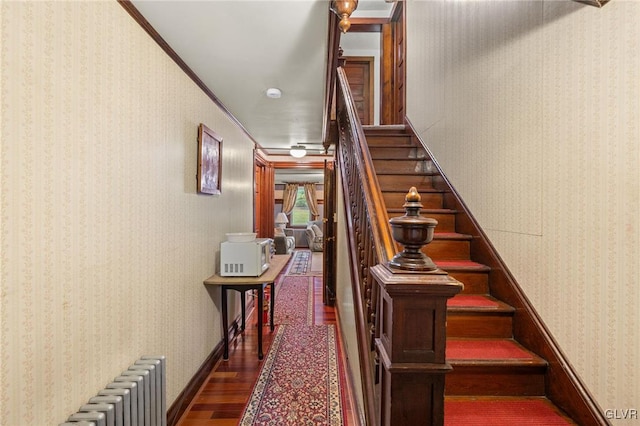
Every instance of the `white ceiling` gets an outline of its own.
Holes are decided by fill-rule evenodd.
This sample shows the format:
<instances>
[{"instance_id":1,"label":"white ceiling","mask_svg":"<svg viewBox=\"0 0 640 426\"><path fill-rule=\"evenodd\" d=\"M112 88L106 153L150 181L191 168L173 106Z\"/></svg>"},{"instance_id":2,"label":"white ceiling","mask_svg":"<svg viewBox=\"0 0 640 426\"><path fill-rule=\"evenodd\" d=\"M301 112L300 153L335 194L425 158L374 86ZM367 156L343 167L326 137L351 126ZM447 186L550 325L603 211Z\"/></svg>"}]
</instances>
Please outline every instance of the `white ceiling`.
<instances>
[{"instance_id":1,"label":"white ceiling","mask_svg":"<svg viewBox=\"0 0 640 426\"><path fill-rule=\"evenodd\" d=\"M261 147L284 149L299 143L320 149L321 145L324 92L327 54L329 0L210 0L206 1L132 0L133 4L161 36L236 118ZM358 9L353 16L387 16L392 5L381 0L360 0ZM283 93L280 99L267 98L265 91L271 87L279 88Z\"/></svg>"}]
</instances>

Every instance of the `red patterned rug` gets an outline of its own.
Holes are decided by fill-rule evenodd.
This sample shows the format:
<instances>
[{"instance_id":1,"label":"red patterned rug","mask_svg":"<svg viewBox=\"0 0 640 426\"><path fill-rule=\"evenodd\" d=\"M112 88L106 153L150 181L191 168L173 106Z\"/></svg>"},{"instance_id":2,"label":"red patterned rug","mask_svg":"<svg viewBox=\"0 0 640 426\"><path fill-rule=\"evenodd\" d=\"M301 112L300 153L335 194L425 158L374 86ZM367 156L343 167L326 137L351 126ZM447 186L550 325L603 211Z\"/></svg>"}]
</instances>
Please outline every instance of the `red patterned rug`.
<instances>
[{"instance_id":1,"label":"red patterned rug","mask_svg":"<svg viewBox=\"0 0 640 426\"><path fill-rule=\"evenodd\" d=\"M239 425L342 425L342 410L335 330L333 325L310 326L304 325L280 325L278 329Z\"/></svg>"},{"instance_id":2,"label":"red patterned rug","mask_svg":"<svg viewBox=\"0 0 640 426\"><path fill-rule=\"evenodd\" d=\"M306 276L285 276L276 288L276 294L274 318L275 325L290 324L302 324L313 325L314 313L314 303L313 278Z\"/></svg>"}]
</instances>

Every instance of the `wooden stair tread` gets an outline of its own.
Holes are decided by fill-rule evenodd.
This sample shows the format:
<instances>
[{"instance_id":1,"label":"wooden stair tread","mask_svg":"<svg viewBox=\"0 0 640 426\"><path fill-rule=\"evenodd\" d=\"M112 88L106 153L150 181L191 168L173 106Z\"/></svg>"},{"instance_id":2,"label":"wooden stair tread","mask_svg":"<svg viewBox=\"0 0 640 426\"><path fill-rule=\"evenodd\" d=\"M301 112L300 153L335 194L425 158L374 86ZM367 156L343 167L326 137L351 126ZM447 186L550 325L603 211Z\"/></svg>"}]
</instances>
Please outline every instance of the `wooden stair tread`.
<instances>
[{"instance_id":1,"label":"wooden stair tread","mask_svg":"<svg viewBox=\"0 0 640 426\"><path fill-rule=\"evenodd\" d=\"M447 271L456 272L487 272L492 269L486 265L471 261L472 260L442 260L432 259L437 266L442 269Z\"/></svg>"},{"instance_id":2,"label":"wooden stair tread","mask_svg":"<svg viewBox=\"0 0 640 426\"><path fill-rule=\"evenodd\" d=\"M362 127L365 132L376 131L406 131L406 126L403 124L390 124L374 125L369 124L365 125L362 125Z\"/></svg>"},{"instance_id":3,"label":"wooden stair tread","mask_svg":"<svg viewBox=\"0 0 640 426\"><path fill-rule=\"evenodd\" d=\"M376 172L377 175L395 175L400 176L404 175L421 176L438 176L438 172L410 171L379 171L381 172Z\"/></svg>"},{"instance_id":4,"label":"wooden stair tread","mask_svg":"<svg viewBox=\"0 0 640 426\"><path fill-rule=\"evenodd\" d=\"M547 362L537 355L529 351L512 339L490 339L468 338L447 338L446 356L447 361L456 366L477 366L481 365L485 366L502 365L516 366L547 367Z\"/></svg>"},{"instance_id":5,"label":"wooden stair tread","mask_svg":"<svg viewBox=\"0 0 640 426\"><path fill-rule=\"evenodd\" d=\"M453 232L434 232L433 239L436 240L452 240L465 241L472 240L473 236L466 234L457 233Z\"/></svg>"},{"instance_id":6,"label":"wooden stair tread","mask_svg":"<svg viewBox=\"0 0 640 426\"><path fill-rule=\"evenodd\" d=\"M422 195L427 193L438 194L442 194L446 192L446 191L440 189L430 188L425 188L420 191ZM404 189L405 190L398 189L381 189L382 194L387 193L396 193L406 195L408 190Z\"/></svg>"},{"instance_id":7,"label":"wooden stair tread","mask_svg":"<svg viewBox=\"0 0 640 426\"><path fill-rule=\"evenodd\" d=\"M409 157L403 157L383 156L374 156L371 160L378 161L429 161L429 159L427 158ZM382 174L387 174L389 173L383 172L379 173ZM404 171L403 174L405 174ZM432 174L435 175L435 173Z\"/></svg>"},{"instance_id":8,"label":"wooden stair tread","mask_svg":"<svg viewBox=\"0 0 640 426\"><path fill-rule=\"evenodd\" d=\"M375 156L377 157L372 157L372 160L377 161L382 161L405 162L428 161L433 161L428 157L393 157ZM407 147L411 147L409 146L404 146Z\"/></svg>"},{"instance_id":9,"label":"wooden stair tread","mask_svg":"<svg viewBox=\"0 0 640 426\"><path fill-rule=\"evenodd\" d=\"M515 397L511 396L445 396L445 426L471 425L490 424L494 426L533 425L541 425L552 426L577 424L568 418L566 414L544 396Z\"/></svg>"},{"instance_id":10,"label":"wooden stair tread","mask_svg":"<svg viewBox=\"0 0 640 426\"><path fill-rule=\"evenodd\" d=\"M458 294L447 301L447 309L448 313L463 312L496 313L512 314L515 310L513 307L489 295L463 294Z\"/></svg>"},{"instance_id":11,"label":"wooden stair tread","mask_svg":"<svg viewBox=\"0 0 640 426\"><path fill-rule=\"evenodd\" d=\"M369 148L374 148L377 150L392 150L397 149L399 150L411 148L418 149L422 148L419 144L403 145L399 145L390 143L388 144L381 144L379 143L374 146ZM418 157L421 159L430 159L429 155L424 154L424 157ZM379 158L377 155L371 158ZM394 157L392 158L396 159L399 157Z\"/></svg>"},{"instance_id":12,"label":"wooden stair tread","mask_svg":"<svg viewBox=\"0 0 640 426\"><path fill-rule=\"evenodd\" d=\"M450 209L446 209L442 208L444 209L421 209L421 211L420 212L422 216L426 217L430 214L455 214L459 211L458 210ZM387 212L392 213L404 213L406 209L402 208L386 208Z\"/></svg>"}]
</instances>

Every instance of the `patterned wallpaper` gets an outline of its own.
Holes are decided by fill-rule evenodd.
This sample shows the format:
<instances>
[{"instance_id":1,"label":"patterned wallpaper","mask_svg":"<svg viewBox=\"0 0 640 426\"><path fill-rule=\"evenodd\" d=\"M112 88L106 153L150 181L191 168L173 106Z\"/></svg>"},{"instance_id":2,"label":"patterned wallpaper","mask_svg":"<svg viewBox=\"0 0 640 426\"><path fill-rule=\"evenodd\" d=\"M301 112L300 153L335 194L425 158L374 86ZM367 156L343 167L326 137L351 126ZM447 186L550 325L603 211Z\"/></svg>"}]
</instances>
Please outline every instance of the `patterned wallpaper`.
<instances>
[{"instance_id":1,"label":"patterned wallpaper","mask_svg":"<svg viewBox=\"0 0 640 426\"><path fill-rule=\"evenodd\" d=\"M614 0L601 9L570 1L409 1L407 30L408 116L500 253L602 409L640 409L640 219L640 1Z\"/></svg>"},{"instance_id":2,"label":"patterned wallpaper","mask_svg":"<svg viewBox=\"0 0 640 426\"><path fill-rule=\"evenodd\" d=\"M218 297L201 283L214 272L218 246L225 232L251 230L253 221L252 142L214 105L116 2L5 2L1 3L1 202L0 373L0 425L52 425L60 423L142 354L166 354L168 366L168 403L173 401L221 338ZM197 125L202 121L223 136L222 196L199 196L195 191Z\"/></svg>"}]
</instances>

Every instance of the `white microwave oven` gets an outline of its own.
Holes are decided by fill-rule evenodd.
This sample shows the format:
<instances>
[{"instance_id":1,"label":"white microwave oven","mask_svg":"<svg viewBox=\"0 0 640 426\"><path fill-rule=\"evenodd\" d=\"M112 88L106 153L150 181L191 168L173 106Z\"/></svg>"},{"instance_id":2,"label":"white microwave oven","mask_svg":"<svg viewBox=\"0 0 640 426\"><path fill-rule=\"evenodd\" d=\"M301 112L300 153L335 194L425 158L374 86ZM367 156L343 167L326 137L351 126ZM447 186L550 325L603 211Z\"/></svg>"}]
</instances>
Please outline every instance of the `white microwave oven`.
<instances>
[{"instance_id":1,"label":"white microwave oven","mask_svg":"<svg viewBox=\"0 0 640 426\"><path fill-rule=\"evenodd\" d=\"M262 238L247 242L232 242L226 241L221 243L220 254L220 276L250 276L255 277L259 276L267 270L270 264L272 239L266 238Z\"/></svg>"}]
</instances>

